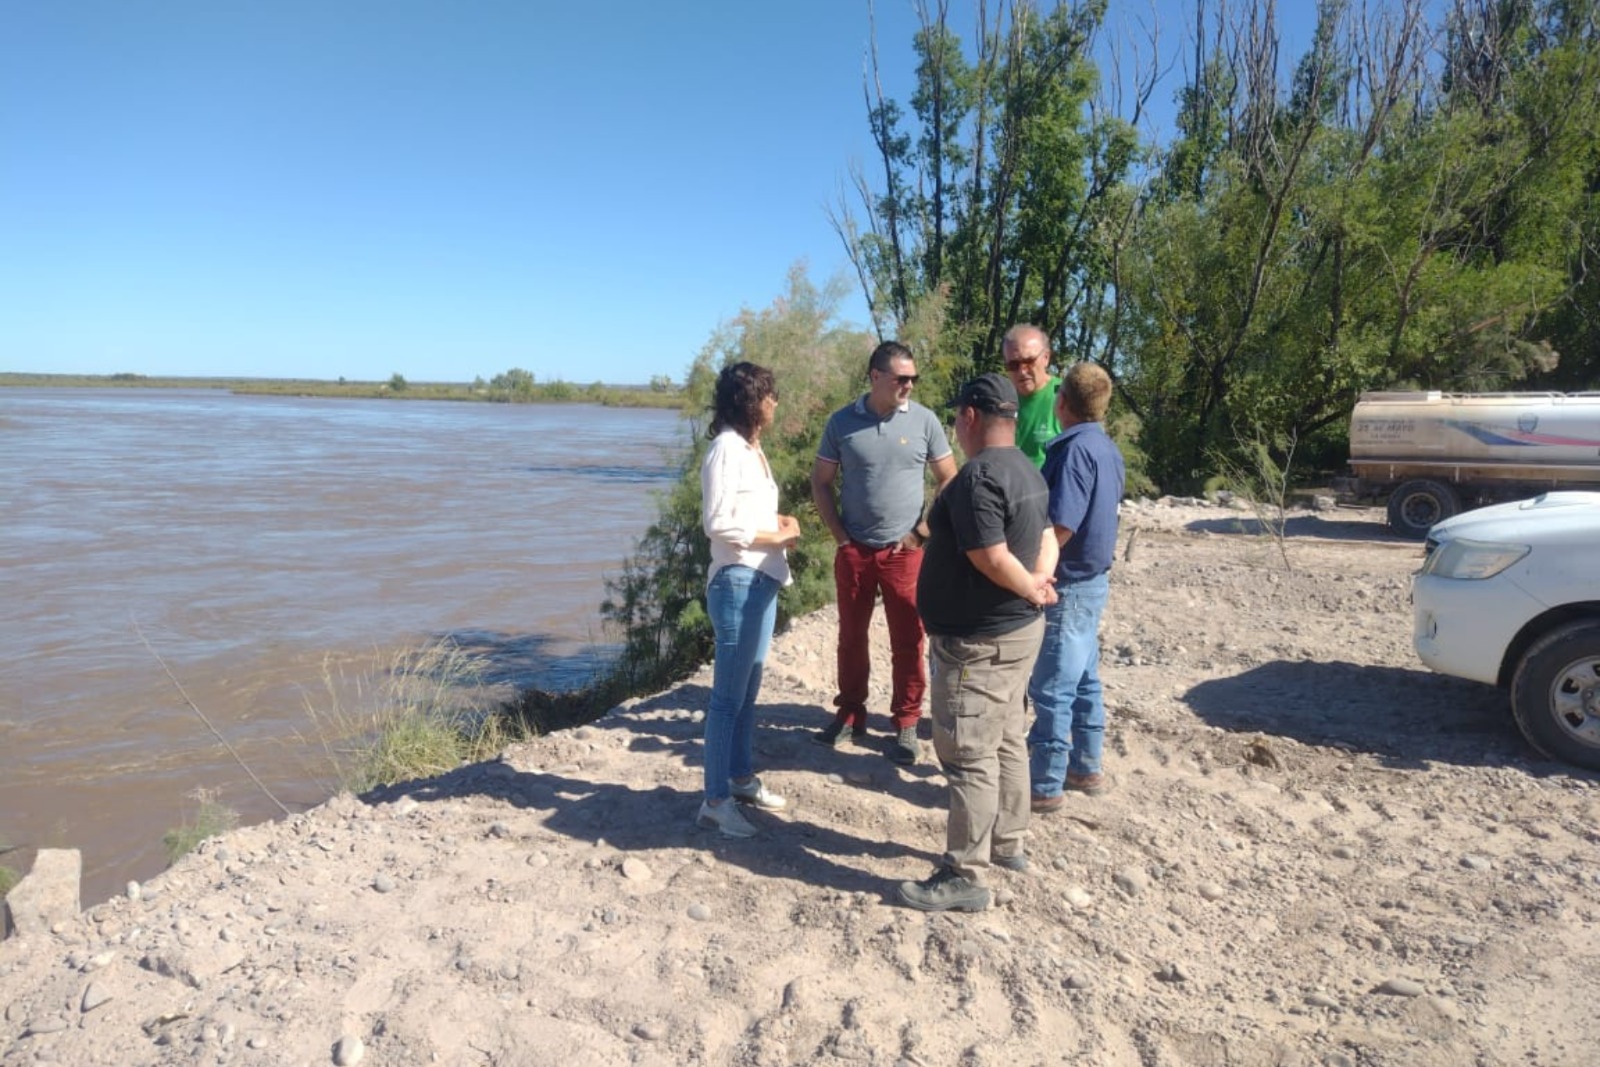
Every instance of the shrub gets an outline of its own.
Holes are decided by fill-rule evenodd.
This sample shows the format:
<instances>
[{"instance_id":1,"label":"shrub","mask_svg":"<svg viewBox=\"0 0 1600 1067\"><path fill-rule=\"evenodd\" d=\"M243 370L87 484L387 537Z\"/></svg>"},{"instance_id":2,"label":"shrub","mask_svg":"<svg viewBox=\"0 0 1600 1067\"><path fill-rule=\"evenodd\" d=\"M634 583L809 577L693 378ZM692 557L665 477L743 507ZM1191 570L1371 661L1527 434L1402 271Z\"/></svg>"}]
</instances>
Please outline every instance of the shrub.
<instances>
[{"instance_id":1,"label":"shrub","mask_svg":"<svg viewBox=\"0 0 1600 1067\"><path fill-rule=\"evenodd\" d=\"M20 873L13 868L0 864L0 900L4 898L20 879ZM5 846L3 839L0 839L0 855L13 850Z\"/></svg>"},{"instance_id":2,"label":"shrub","mask_svg":"<svg viewBox=\"0 0 1600 1067\"><path fill-rule=\"evenodd\" d=\"M169 863L173 863L192 850L203 840L226 832L237 826L239 819L238 812L219 803L214 789L196 788L189 796L199 804L193 821L187 821L178 827L168 830L163 837L163 843L167 851Z\"/></svg>"},{"instance_id":3,"label":"shrub","mask_svg":"<svg viewBox=\"0 0 1600 1067\"><path fill-rule=\"evenodd\" d=\"M496 757L509 742L520 739L512 721L487 696L481 683L483 661L446 640L421 648L395 652L370 676L351 680L327 667L324 672L324 706L307 703L307 711L341 786L359 794L380 785L445 773L464 763Z\"/></svg>"},{"instance_id":4,"label":"shrub","mask_svg":"<svg viewBox=\"0 0 1600 1067\"><path fill-rule=\"evenodd\" d=\"M744 359L773 370L781 397L775 425L763 434L762 445L779 486L780 510L798 517L803 539L788 555L795 580L779 597L779 626L831 600L833 545L811 502L809 475L827 416L863 388L866 360L876 340L869 335L840 327L835 316L845 288L838 282L819 291L798 266L791 271L787 294L762 311L746 310L716 330L693 363L681 395L690 437L676 483L658 497L658 514L617 577L609 579L601 614L621 637L625 650L601 686L607 693L648 691L683 677L712 655L712 630L703 606L710 548L701 526L699 466L708 445L705 435L715 379L722 367Z\"/></svg>"}]
</instances>

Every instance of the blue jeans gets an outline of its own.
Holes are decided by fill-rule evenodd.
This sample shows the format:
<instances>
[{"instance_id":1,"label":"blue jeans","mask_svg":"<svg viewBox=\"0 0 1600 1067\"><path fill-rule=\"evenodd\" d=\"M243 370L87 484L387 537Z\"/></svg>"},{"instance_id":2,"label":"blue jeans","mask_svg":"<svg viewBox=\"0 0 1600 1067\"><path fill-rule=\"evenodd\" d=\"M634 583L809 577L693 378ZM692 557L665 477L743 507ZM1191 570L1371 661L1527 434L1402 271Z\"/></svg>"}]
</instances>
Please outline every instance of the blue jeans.
<instances>
[{"instance_id":1,"label":"blue jeans","mask_svg":"<svg viewBox=\"0 0 1600 1067\"><path fill-rule=\"evenodd\" d=\"M718 801L730 797L730 778L748 778L753 772L754 707L775 622L779 581L747 566L733 565L719 569L708 584L707 605L715 636L714 676L709 706L704 725L704 787L707 800Z\"/></svg>"},{"instance_id":2,"label":"blue jeans","mask_svg":"<svg viewBox=\"0 0 1600 1067\"><path fill-rule=\"evenodd\" d=\"M1031 787L1034 794L1045 798L1062 794L1067 774L1086 775L1101 771L1106 715L1099 673L1099 623L1109 594L1109 574L1104 573L1094 578L1057 586L1059 601L1045 609L1046 626L1044 639L1028 688L1036 716L1028 734Z\"/></svg>"}]
</instances>

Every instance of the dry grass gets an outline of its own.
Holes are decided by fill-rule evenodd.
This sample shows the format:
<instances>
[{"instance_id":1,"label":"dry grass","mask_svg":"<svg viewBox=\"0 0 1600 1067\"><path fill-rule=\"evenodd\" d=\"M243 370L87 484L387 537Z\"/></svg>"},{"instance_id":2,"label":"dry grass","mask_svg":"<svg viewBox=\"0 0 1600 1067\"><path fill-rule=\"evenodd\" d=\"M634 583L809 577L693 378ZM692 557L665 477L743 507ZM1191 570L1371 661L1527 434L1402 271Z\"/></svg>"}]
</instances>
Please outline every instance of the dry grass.
<instances>
[{"instance_id":1,"label":"dry grass","mask_svg":"<svg viewBox=\"0 0 1600 1067\"><path fill-rule=\"evenodd\" d=\"M239 812L218 803L216 790L201 787L188 794L198 804L194 819L168 831L163 836L163 843L167 851L169 863L176 861L206 839L225 833L239 825Z\"/></svg>"},{"instance_id":2,"label":"dry grass","mask_svg":"<svg viewBox=\"0 0 1600 1067\"><path fill-rule=\"evenodd\" d=\"M381 657L376 669L353 679L329 666L324 669L324 689L317 702L307 701L307 713L341 787L359 793L384 785L445 773L463 764L493 758L519 737L481 685L482 661L448 641L416 649L403 650Z\"/></svg>"}]
</instances>

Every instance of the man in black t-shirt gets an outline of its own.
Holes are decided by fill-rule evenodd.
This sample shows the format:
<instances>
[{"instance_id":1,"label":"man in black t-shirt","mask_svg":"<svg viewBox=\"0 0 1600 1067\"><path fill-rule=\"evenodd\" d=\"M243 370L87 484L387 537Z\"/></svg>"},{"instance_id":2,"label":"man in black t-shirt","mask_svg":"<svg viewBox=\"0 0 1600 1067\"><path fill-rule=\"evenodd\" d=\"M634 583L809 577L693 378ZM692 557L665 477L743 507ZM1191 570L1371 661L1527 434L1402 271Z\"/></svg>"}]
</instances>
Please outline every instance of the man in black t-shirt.
<instances>
[{"instance_id":1,"label":"man in black t-shirt","mask_svg":"<svg viewBox=\"0 0 1600 1067\"><path fill-rule=\"evenodd\" d=\"M968 461L935 500L928 517L929 536L918 584L917 605L929 638L930 689L934 747L951 787L946 851L939 867L926 881L901 883L901 901L917 909L976 911L988 907L991 898L982 873L992 864L1020 872L1028 866L1022 839L1030 813L1024 694L1045 629L1041 609L1056 598L1052 580L1059 548L1047 518L1048 489L1039 472L1015 444L1018 399L1014 385L1001 374L986 374L966 384L955 401L956 433Z\"/></svg>"}]
</instances>

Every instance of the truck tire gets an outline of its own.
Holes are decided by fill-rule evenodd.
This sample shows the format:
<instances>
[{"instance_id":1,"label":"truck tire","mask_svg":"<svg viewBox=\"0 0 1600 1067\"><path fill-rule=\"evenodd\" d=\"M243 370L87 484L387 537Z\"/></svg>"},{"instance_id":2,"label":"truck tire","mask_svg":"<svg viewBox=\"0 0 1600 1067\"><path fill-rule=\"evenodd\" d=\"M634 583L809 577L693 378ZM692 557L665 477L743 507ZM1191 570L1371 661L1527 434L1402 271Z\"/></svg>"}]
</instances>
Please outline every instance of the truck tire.
<instances>
[{"instance_id":1,"label":"truck tire","mask_svg":"<svg viewBox=\"0 0 1600 1067\"><path fill-rule=\"evenodd\" d=\"M1539 639L1522 655L1511 685L1512 709L1517 725L1530 744L1546 756L1586 768L1600 770L1600 618L1567 623Z\"/></svg>"},{"instance_id":2,"label":"truck tire","mask_svg":"<svg viewBox=\"0 0 1600 1067\"><path fill-rule=\"evenodd\" d=\"M1422 540L1433 525L1460 512L1460 502L1456 493L1449 485L1430 479L1413 479L1400 484L1390 495L1388 501L1388 520L1391 530L1400 535Z\"/></svg>"}]
</instances>

